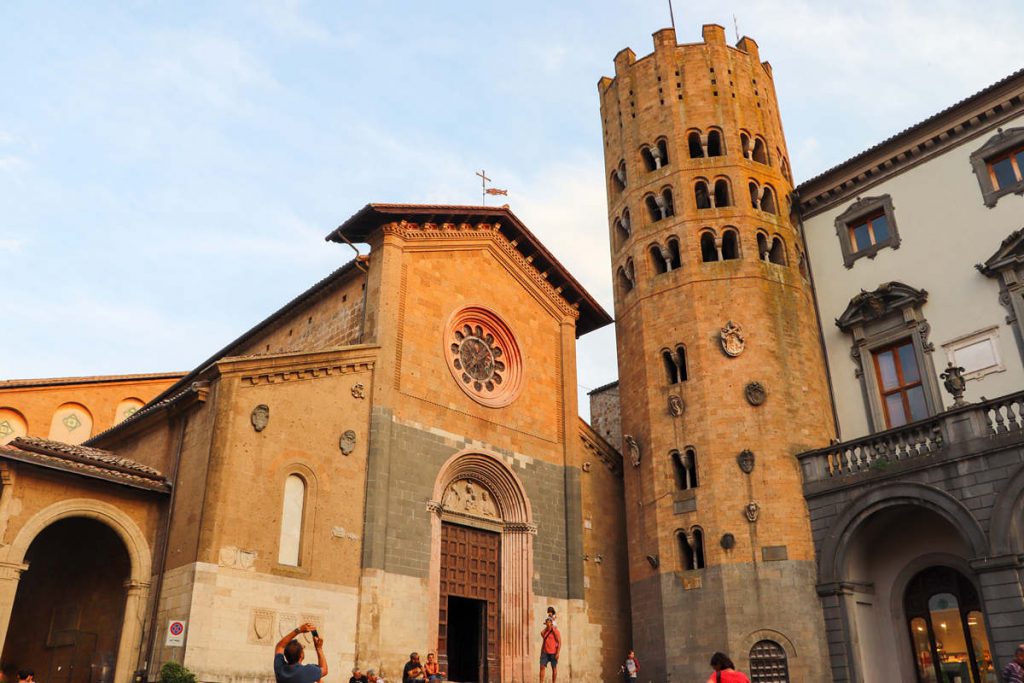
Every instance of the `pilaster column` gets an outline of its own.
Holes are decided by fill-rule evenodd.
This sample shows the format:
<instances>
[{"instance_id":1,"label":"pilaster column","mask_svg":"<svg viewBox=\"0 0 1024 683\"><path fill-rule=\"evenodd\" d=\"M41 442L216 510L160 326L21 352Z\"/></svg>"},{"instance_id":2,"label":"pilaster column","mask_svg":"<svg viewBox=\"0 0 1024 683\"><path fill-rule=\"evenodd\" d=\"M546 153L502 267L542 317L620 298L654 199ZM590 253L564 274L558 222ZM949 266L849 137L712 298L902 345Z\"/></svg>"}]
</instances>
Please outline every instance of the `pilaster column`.
<instances>
[{"instance_id":1,"label":"pilaster column","mask_svg":"<svg viewBox=\"0 0 1024 683\"><path fill-rule=\"evenodd\" d=\"M13 607L20 579L23 573L29 568L29 564L8 562L0 562L0 649L5 643Z\"/></svg>"},{"instance_id":2,"label":"pilaster column","mask_svg":"<svg viewBox=\"0 0 1024 683\"><path fill-rule=\"evenodd\" d=\"M126 591L122 629L117 652L117 657L114 675L114 683L130 683L137 665L137 658L143 633L148 595L150 586L149 582L140 581L135 579L128 579L124 584Z\"/></svg>"},{"instance_id":3,"label":"pilaster column","mask_svg":"<svg viewBox=\"0 0 1024 683\"><path fill-rule=\"evenodd\" d=\"M532 536L536 534L536 525L524 523L506 523L502 533L501 561L502 565L501 636L501 680L505 683L518 683L531 680L535 672L530 660L530 629L533 592L532 587L533 569Z\"/></svg>"}]
</instances>

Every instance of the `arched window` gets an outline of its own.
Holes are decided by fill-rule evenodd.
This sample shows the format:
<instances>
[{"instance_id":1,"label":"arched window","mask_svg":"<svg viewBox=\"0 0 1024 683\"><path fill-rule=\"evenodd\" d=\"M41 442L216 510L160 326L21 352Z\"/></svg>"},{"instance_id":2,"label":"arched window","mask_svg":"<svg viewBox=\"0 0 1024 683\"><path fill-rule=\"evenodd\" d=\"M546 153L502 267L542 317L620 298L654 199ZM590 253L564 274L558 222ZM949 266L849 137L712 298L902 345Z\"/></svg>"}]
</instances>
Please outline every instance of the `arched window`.
<instances>
[{"instance_id":1,"label":"arched window","mask_svg":"<svg viewBox=\"0 0 1024 683\"><path fill-rule=\"evenodd\" d=\"M679 381L679 376L678 367L671 351L665 348L662 352L662 356L667 378L669 384L677 384Z\"/></svg>"},{"instance_id":2,"label":"arched window","mask_svg":"<svg viewBox=\"0 0 1024 683\"><path fill-rule=\"evenodd\" d=\"M610 177L611 185L616 194L622 192L626 186L626 175L624 162L621 162L618 168L612 170Z\"/></svg>"},{"instance_id":3,"label":"arched window","mask_svg":"<svg viewBox=\"0 0 1024 683\"><path fill-rule=\"evenodd\" d=\"M743 157L749 159L751 154L750 143L750 138L748 134L744 132L740 132L741 149L741 153Z\"/></svg>"},{"instance_id":4,"label":"arched window","mask_svg":"<svg viewBox=\"0 0 1024 683\"><path fill-rule=\"evenodd\" d=\"M758 258L767 261L769 256L769 251L770 251L768 243L767 235L762 232L757 232Z\"/></svg>"},{"instance_id":5,"label":"arched window","mask_svg":"<svg viewBox=\"0 0 1024 683\"><path fill-rule=\"evenodd\" d=\"M724 150L721 132L713 129L708 132L707 139L707 157L714 157L721 156L724 154Z\"/></svg>"},{"instance_id":6,"label":"arched window","mask_svg":"<svg viewBox=\"0 0 1024 683\"><path fill-rule=\"evenodd\" d=\"M644 200L645 205L648 211L649 217L652 222L656 222L660 220L664 217L663 212L659 198L654 195L647 195Z\"/></svg>"},{"instance_id":7,"label":"arched window","mask_svg":"<svg viewBox=\"0 0 1024 683\"><path fill-rule=\"evenodd\" d=\"M698 209L710 209L712 205L707 183L703 180L698 180L695 186L695 201Z\"/></svg>"},{"instance_id":8,"label":"arched window","mask_svg":"<svg viewBox=\"0 0 1024 683\"><path fill-rule=\"evenodd\" d=\"M695 562L695 569L705 569L704 532L700 527L693 527L691 530L692 543Z\"/></svg>"},{"instance_id":9,"label":"arched window","mask_svg":"<svg viewBox=\"0 0 1024 683\"><path fill-rule=\"evenodd\" d=\"M760 209L771 214L777 214L777 209L775 195L771 187L769 186L764 187L760 202Z\"/></svg>"},{"instance_id":10,"label":"arched window","mask_svg":"<svg viewBox=\"0 0 1024 683\"><path fill-rule=\"evenodd\" d=\"M783 175L788 181L792 182L790 171L787 159L781 155L781 152L779 152L781 171Z\"/></svg>"},{"instance_id":11,"label":"arched window","mask_svg":"<svg viewBox=\"0 0 1024 683\"><path fill-rule=\"evenodd\" d=\"M666 255L662 251L662 247L657 244L653 244L648 247L652 267L656 275L668 272L668 266L666 262Z\"/></svg>"},{"instance_id":12,"label":"arched window","mask_svg":"<svg viewBox=\"0 0 1024 683\"><path fill-rule=\"evenodd\" d=\"M641 148L640 153L647 171L653 171L660 168L659 160L652 151L650 147L645 145Z\"/></svg>"},{"instance_id":13,"label":"arched window","mask_svg":"<svg viewBox=\"0 0 1024 683\"><path fill-rule=\"evenodd\" d=\"M687 380L687 364L685 347L682 345L678 345L674 353L668 349L662 349L662 358L664 363L669 384L676 384Z\"/></svg>"},{"instance_id":14,"label":"arched window","mask_svg":"<svg viewBox=\"0 0 1024 683\"><path fill-rule=\"evenodd\" d=\"M624 268L620 266L617 270L616 277L622 293L627 293L633 289L633 283L627 275Z\"/></svg>"},{"instance_id":15,"label":"arched window","mask_svg":"<svg viewBox=\"0 0 1024 683\"><path fill-rule=\"evenodd\" d=\"M697 487L698 483L697 476L695 451L691 448L687 448L684 453L674 450L670 453L672 460L678 490L688 490Z\"/></svg>"},{"instance_id":16,"label":"arched window","mask_svg":"<svg viewBox=\"0 0 1024 683\"><path fill-rule=\"evenodd\" d=\"M719 257L714 235L709 231L705 231L701 236L700 242L701 250L701 257L703 262L711 262L718 261Z\"/></svg>"},{"instance_id":17,"label":"arched window","mask_svg":"<svg viewBox=\"0 0 1024 683\"><path fill-rule=\"evenodd\" d=\"M726 178L720 178L715 181L714 190L714 203L716 207L726 207L732 205L731 192L729 182Z\"/></svg>"},{"instance_id":18,"label":"arched window","mask_svg":"<svg viewBox=\"0 0 1024 683\"><path fill-rule=\"evenodd\" d=\"M668 239L669 265L669 270L674 270L680 268L681 264L681 257L680 253L679 240L674 237Z\"/></svg>"},{"instance_id":19,"label":"arched window","mask_svg":"<svg viewBox=\"0 0 1024 683\"><path fill-rule=\"evenodd\" d=\"M677 531L677 536L680 548L683 569L691 571L705 568L703 529L699 527L694 527L688 532L684 530Z\"/></svg>"},{"instance_id":20,"label":"arched window","mask_svg":"<svg viewBox=\"0 0 1024 683\"><path fill-rule=\"evenodd\" d=\"M89 438L92 434L93 420L91 413L84 405L77 403L66 403L57 408L53 415L48 438L52 440L75 445L80 444Z\"/></svg>"},{"instance_id":21,"label":"arched window","mask_svg":"<svg viewBox=\"0 0 1024 683\"><path fill-rule=\"evenodd\" d=\"M666 187L662 191L661 195L662 199L663 217L674 216L674 206L672 193L671 189Z\"/></svg>"},{"instance_id":22,"label":"arched window","mask_svg":"<svg viewBox=\"0 0 1024 683\"><path fill-rule=\"evenodd\" d=\"M755 140L751 156L752 160L758 163L767 165L769 163L766 145L763 139L758 136Z\"/></svg>"},{"instance_id":23,"label":"arched window","mask_svg":"<svg viewBox=\"0 0 1024 683\"><path fill-rule=\"evenodd\" d=\"M689 156L692 158L700 158L704 157L704 152L700 133L697 131L693 131L688 134L688 142Z\"/></svg>"},{"instance_id":24,"label":"arched window","mask_svg":"<svg viewBox=\"0 0 1024 683\"><path fill-rule=\"evenodd\" d=\"M630 234L626 224L624 224L622 218L616 218L614 222L614 232L617 246L621 248L629 238Z\"/></svg>"},{"instance_id":25,"label":"arched window","mask_svg":"<svg viewBox=\"0 0 1024 683\"><path fill-rule=\"evenodd\" d=\"M749 657L750 665L750 678L752 683L789 683L789 678L787 657L785 651L777 642L769 640L761 640L754 644L750 651Z\"/></svg>"},{"instance_id":26,"label":"arched window","mask_svg":"<svg viewBox=\"0 0 1024 683\"><path fill-rule=\"evenodd\" d=\"M752 208L757 209L759 208L759 201L760 191L758 185L753 181L748 182L748 186Z\"/></svg>"},{"instance_id":27,"label":"arched window","mask_svg":"<svg viewBox=\"0 0 1024 683\"><path fill-rule=\"evenodd\" d=\"M739 240L737 231L732 229L723 230L721 252L723 260L732 260L740 258Z\"/></svg>"},{"instance_id":28,"label":"arched window","mask_svg":"<svg viewBox=\"0 0 1024 683\"><path fill-rule=\"evenodd\" d=\"M805 279L809 279L809 277L805 255L802 252L798 251L798 267L800 275Z\"/></svg>"},{"instance_id":29,"label":"arched window","mask_svg":"<svg viewBox=\"0 0 1024 683\"><path fill-rule=\"evenodd\" d=\"M773 238L770 250L769 249L768 260L772 263L780 265L786 265L786 252L783 240L777 236Z\"/></svg>"},{"instance_id":30,"label":"arched window","mask_svg":"<svg viewBox=\"0 0 1024 683\"><path fill-rule=\"evenodd\" d=\"M656 142L656 146L660 154L660 166L663 167L669 163L669 157L668 153L667 142L665 138L661 138Z\"/></svg>"},{"instance_id":31,"label":"arched window","mask_svg":"<svg viewBox=\"0 0 1024 683\"><path fill-rule=\"evenodd\" d=\"M287 477L285 482L281 520L278 563L283 565L294 566L299 566L302 541L302 530L306 498L306 484L303 478L296 474L292 474Z\"/></svg>"}]
</instances>

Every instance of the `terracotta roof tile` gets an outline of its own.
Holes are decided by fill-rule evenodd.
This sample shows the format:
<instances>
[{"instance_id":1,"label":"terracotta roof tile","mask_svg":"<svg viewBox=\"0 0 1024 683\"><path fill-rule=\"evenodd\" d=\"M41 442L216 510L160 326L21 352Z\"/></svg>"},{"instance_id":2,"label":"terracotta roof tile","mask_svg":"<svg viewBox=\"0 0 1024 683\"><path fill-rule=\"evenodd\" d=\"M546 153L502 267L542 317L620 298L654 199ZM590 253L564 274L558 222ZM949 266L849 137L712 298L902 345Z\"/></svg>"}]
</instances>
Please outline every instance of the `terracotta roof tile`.
<instances>
[{"instance_id":1,"label":"terracotta roof tile","mask_svg":"<svg viewBox=\"0 0 1024 683\"><path fill-rule=\"evenodd\" d=\"M170 487L161 472L153 468L105 450L33 437L19 437L8 444L0 446L0 458L18 461L114 482L139 488L166 492Z\"/></svg>"}]
</instances>

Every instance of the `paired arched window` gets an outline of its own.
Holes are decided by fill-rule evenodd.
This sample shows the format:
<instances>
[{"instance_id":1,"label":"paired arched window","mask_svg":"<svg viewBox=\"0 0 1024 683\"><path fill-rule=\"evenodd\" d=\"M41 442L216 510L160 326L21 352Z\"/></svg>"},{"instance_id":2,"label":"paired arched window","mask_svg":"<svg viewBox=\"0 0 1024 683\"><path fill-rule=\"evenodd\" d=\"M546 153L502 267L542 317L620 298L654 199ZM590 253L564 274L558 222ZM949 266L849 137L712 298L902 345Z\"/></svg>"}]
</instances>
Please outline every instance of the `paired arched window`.
<instances>
[{"instance_id":1,"label":"paired arched window","mask_svg":"<svg viewBox=\"0 0 1024 683\"><path fill-rule=\"evenodd\" d=\"M656 274L660 274L678 269L681 265L681 261L679 243L678 239L674 237L669 237L666 245L656 244L650 245L649 250L654 270Z\"/></svg>"},{"instance_id":2,"label":"paired arched window","mask_svg":"<svg viewBox=\"0 0 1024 683\"><path fill-rule=\"evenodd\" d=\"M688 375L686 352L685 347L681 344L676 346L674 351L667 348L662 350L662 358L668 383L675 384L682 382L687 381Z\"/></svg>"},{"instance_id":3,"label":"paired arched window","mask_svg":"<svg viewBox=\"0 0 1024 683\"><path fill-rule=\"evenodd\" d=\"M651 221L655 222L674 215L674 206L671 188L665 186L659 195L650 194L646 196L644 201Z\"/></svg>"},{"instance_id":4,"label":"paired arched window","mask_svg":"<svg viewBox=\"0 0 1024 683\"><path fill-rule=\"evenodd\" d=\"M750 651L749 657L750 667L750 678L753 683L789 683L787 655L781 645L771 640L761 640L754 644Z\"/></svg>"},{"instance_id":5,"label":"paired arched window","mask_svg":"<svg viewBox=\"0 0 1024 683\"><path fill-rule=\"evenodd\" d=\"M625 161L624 160L619 163L618 167L612 170L610 179L612 188L617 192L622 192L626 187L627 181Z\"/></svg>"},{"instance_id":6,"label":"paired arched window","mask_svg":"<svg viewBox=\"0 0 1024 683\"><path fill-rule=\"evenodd\" d=\"M303 523L306 504L306 482L302 477L296 474L290 474L285 481L280 531L278 564L293 566L299 566L301 557Z\"/></svg>"},{"instance_id":7,"label":"paired arched window","mask_svg":"<svg viewBox=\"0 0 1024 683\"><path fill-rule=\"evenodd\" d=\"M628 258L623 266L621 266L617 269L616 276L620 289L623 294L627 293L635 287L635 272L632 258Z\"/></svg>"},{"instance_id":8,"label":"paired arched window","mask_svg":"<svg viewBox=\"0 0 1024 683\"><path fill-rule=\"evenodd\" d=\"M703 531L700 527L694 526L689 531L683 530L678 530L677 535L682 563L683 570L696 570L705 568L704 545L704 536Z\"/></svg>"},{"instance_id":9,"label":"paired arched window","mask_svg":"<svg viewBox=\"0 0 1024 683\"><path fill-rule=\"evenodd\" d=\"M614 235L617 247L621 248L631 235L631 228L629 220L629 213L627 208L621 217L615 219L614 224Z\"/></svg>"},{"instance_id":10,"label":"paired arched window","mask_svg":"<svg viewBox=\"0 0 1024 683\"><path fill-rule=\"evenodd\" d=\"M680 490L688 490L698 487L696 456L695 450L691 447L687 447L682 454L675 449L670 454L672 461L677 487Z\"/></svg>"},{"instance_id":11,"label":"paired arched window","mask_svg":"<svg viewBox=\"0 0 1024 683\"><path fill-rule=\"evenodd\" d=\"M666 140L663 138L657 141L654 145L645 145L641 148L640 153L647 171L652 171L657 170L667 165L669 160Z\"/></svg>"}]
</instances>

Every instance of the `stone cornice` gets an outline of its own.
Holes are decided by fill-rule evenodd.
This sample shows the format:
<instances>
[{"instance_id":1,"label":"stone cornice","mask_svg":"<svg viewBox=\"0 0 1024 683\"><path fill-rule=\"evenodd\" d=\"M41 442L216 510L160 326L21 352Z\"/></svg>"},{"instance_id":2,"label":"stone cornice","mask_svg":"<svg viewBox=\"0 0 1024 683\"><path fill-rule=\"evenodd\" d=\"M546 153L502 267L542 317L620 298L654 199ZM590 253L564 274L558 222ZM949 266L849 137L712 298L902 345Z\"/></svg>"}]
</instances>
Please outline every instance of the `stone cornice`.
<instances>
[{"instance_id":1,"label":"stone cornice","mask_svg":"<svg viewBox=\"0 0 1024 683\"><path fill-rule=\"evenodd\" d=\"M622 455L609 444L587 423L582 419L578 419L578 434L585 451L594 455L615 475L621 477L623 473L623 462Z\"/></svg>"},{"instance_id":2,"label":"stone cornice","mask_svg":"<svg viewBox=\"0 0 1024 683\"><path fill-rule=\"evenodd\" d=\"M360 345L325 351L305 352L225 358L217 362L217 367L223 377L241 375L242 386L252 386L304 380L318 379L345 374L372 371L377 359L378 346Z\"/></svg>"},{"instance_id":3,"label":"stone cornice","mask_svg":"<svg viewBox=\"0 0 1024 683\"><path fill-rule=\"evenodd\" d=\"M885 140L844 162L802 183L796 188L801 216L807 219L859 194L888 179L967 141L990 132L1004 122L1024 113L1024 70L1021 70L966 99Z\"/></svg>"},{"instance_id":4,"label":"stone cornice","mask_svg":"<svg viewBox=\"0 0 1024 683\"><path fill-rule=\"evenodd\" d=\"M562 295L563 288L553 286L547 279L548 271L541 272L533 264L531 259L523 256L516 248L500 231L502 226L500 222L471 224L465 223L414 223L403 220L382 225L382 229L385 235L396 235L407 241L418 240L464 242L468 239L488 239L504 255L521 269L537 287L541 289L562 314L577 320L580 314L578 306L570 305Z\"/></svg>"}]
</instances>

